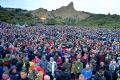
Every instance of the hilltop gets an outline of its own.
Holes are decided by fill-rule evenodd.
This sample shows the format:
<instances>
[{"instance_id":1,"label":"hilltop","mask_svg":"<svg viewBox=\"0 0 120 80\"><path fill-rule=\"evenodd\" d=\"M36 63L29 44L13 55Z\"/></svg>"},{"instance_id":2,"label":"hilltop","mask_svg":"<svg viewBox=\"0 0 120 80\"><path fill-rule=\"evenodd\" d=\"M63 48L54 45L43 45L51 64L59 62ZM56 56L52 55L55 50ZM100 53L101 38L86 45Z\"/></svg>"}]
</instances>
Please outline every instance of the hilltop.
<instances>
[{"instance_id":1,"label":"hilltop","mask_svg":"<svg viewBox=\"0 0 120 80\"><path fill-rule=\"evenodd\" d=\"M0 6L0 21L6 22L12 24L18 24L16 23L23 24L35 24L41 21L41 19L45 19L44 22L45 24L52 25L50 24L55 25L65 25L82 26L94 26L98 27L100 26L107 27L111 27L115 28L118 27L119 29L120 25L120 15L114 14L115 15L111 15L109 12L108 15L102 14L96 14L83 11L79 11L75 10L73 2L72 2L67 5L68 6L63 6L55 10L49 11L47 9L41 8L34 10L30 11L18 8L4 8Z\"/></svg>"}]
</instances>

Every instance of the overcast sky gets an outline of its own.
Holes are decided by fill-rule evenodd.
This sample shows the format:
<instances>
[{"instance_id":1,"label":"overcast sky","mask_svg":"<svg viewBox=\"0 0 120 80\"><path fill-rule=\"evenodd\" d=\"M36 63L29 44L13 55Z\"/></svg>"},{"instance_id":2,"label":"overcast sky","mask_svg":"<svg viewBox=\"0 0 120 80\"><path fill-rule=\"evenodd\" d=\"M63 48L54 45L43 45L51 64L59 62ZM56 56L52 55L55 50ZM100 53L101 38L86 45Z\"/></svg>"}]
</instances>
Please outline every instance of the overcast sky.
<instances>
[{"instance_id":1,"label":"overcast sky","mask_svg":"<svg viewBox=\"0 0 120 80\"><path fill-rule=\"evenodd\" d=\"M33 10L39 8L44 8L50 10L48 11L55 10L57 8L61 8L59 7L64 6L68 5L71 1L73 1L75 9L79 11L82 11L94 13L107 14L109 13L114 14L119 14L120 16L120 0L0 0L0 5L4 7L19 8L21 8L29 10Z\"/></svg>"}]
</instances>

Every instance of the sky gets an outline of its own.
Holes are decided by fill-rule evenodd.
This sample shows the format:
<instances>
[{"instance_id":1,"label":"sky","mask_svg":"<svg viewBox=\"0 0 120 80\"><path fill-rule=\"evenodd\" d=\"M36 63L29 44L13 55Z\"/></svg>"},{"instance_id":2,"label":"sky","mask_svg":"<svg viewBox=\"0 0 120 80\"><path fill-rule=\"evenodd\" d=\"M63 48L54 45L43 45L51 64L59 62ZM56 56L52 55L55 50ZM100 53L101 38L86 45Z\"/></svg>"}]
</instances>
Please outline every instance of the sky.
<instances>
[{"instance_id":1,"label":"sky","mask_svg":"<svg viewBox=\"0 0 120 80\"><path fill-rule=\"evenodd\" d=\"M0 5L3 7L18 8L20 8L30 10L34 10L39 8L43 8L49 10L49 11L54 10L61 7L62 6L66 6L72 1L74 4L74 8L79 11L83 11L92 13L101 14L109 14L107 13L114 14L119 14L120 16L120 0L0 0Z\"/></svg>"}]
</instances>

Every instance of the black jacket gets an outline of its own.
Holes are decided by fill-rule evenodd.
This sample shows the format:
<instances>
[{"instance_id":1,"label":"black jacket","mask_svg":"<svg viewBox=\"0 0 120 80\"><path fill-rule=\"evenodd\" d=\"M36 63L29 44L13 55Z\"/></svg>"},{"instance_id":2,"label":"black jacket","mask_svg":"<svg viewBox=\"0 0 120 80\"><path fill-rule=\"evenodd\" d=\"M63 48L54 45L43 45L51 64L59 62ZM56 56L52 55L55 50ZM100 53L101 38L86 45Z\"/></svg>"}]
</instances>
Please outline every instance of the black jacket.
<instances>
[{"instance_id":1,"label":"black jacket","mask_svg":"<svg viewBox=\"0 0 120 80\"><path fill-rule=\"evenodd\" d=\"M22 78L18 80L32 80L30 78L22 79Z\"/></svg>"}]
</instances>

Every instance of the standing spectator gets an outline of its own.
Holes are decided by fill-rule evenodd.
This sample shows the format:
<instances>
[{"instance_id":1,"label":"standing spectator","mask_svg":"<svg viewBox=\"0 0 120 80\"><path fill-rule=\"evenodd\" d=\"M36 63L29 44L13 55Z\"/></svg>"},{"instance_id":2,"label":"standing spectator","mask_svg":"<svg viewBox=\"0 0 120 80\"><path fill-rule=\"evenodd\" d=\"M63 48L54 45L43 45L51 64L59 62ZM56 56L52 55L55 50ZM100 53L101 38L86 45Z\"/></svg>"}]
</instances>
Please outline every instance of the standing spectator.
<instances>
[{"instance_id":1,"label":"standing spectator","mask_svg":"<svg viewBox=\"0 0 120 80\"><path fill-rule=\"evenodd\" d=\"M20 74L21 76L22 77L18 80L30 80L32 79L28 78L28 75L27 70L23 69Z\"/></svg>"},{"instance_id":2,"label":"standing spectator","mask_svg":"<svg viewBox=\"0 0 120 80\"><path fill-rule=\"evenodd\" d=\"M113 73L117 67L117 65L116 61L113 60L113 62L112 60L109 66L109 70Z\"/></svg>"},{"instance_id":3,"label":"standing spectator","mask_svg":"<svg viewBox=\"0 0 120 80\"><path fill-rule=\"evenodd\" d=\"M4 72L2 76L2 79L0 80L14 80L12 79L11 79L8 72Z\"/></svg>"},{"instance_id":4,"label":"standing spectator","mask_svg":"<svg viewBox=\"0 0 120 80\"><path fill-rule=\"evenodd\" d=\"M19 72L21 72L23 65L22 61L20 57L20 55L18 55L18 60L16 65L18 73Z\"/></svg>"},{"instance_id":5,"label":"standing spectator","mask_svg":"<svg viewBox=\"0 0 120 80\"><path fill-rule=\"evenodd\" d=\"M91 70L89 65L87 64L85 69L82 70L82 75L86 78L84 79L91 80L92 78L92 70Z\"/></svg>"},{"instance_id":6,"label":"standing spectator","mask_svg":"<svg viewBox=\"0 0 120 80\"><path fill-rule=\"evenodd\" d=\"M62 68L65 69L65 75L67 79L68 80L70 80L71 76L71 63L69 63L69 59L67 57L64 63L63 62Z\"/></svg>"},{"instance_id":7,"label":"standing spectator","mask_svg":"<svg viewBox=\"0 0 120 80\"><path fill-rule=\"evenodd\" d=\"M106 66L105 68L104 75L106 79L107 80L112 80L112 72L109 71L109 66Z\"/></svg>"},{"instance_id":8,"label":"standing spectator","mask_svg":"<svg viewBox=\"0 0 120 80\"><path fill-rule=\"evenodd\" d=\"M100 69L102 70L99 70L96 74L94 78L94 80L106 80L106 79L104 75L104 70ZM109 78L109 80L110 80L110 79Z\"/></svg>"},{"instance_id":9,"label":"standing spectator","mask_svg":"<svg viewBox=\"0 0 120 80\"><path fill-rule=\"evenodd\" d=\"M78 59L75 64L75 75L77 80L78 78L81 73L83 68L83 63L79 60L81 59Z\"/></svg>"},{"instance_id":10,"label":"standing spectator","mask_svg":"<svg viewBox=\"0 0 120 80\"><path fill-rule=\"evenodd\" d=\"M31 61L37 64L41 61L40 60L37 55L36 57L35 55L35 59L34 59Z\"/></svg>"},{"instance_id":11,"label":"standing spectator","mask_svg":"<svg viewBox=\"0 0 120 80\"><path fill-rule=\"evenodd\" d=\"M59 56L57 60L58 69L61 70L62 64L62 58Z\"/></svg>"},{"instance_id":12,"label":"standing spectator","mask_svg":"<svg viewBox=\"0 0 120 80\"><path fill-rule=\"evenodd\" d=\"M10 64L12 65L16 65L17 63L17 59L14 54L13 56L12 54L12 58L10 60Z\"/></svg>"},{"instance_id":13,"label":"standing spectator","mask_svg":"<svg viewBox=\"0 0 120 80\"><path fill-rule=\"evenodd\" d=\"M46 59L46 56L42 56L41 60L38 65L42 68L43 68L46 73L48 72L47 67L47 63L48 63Z\"/></svg>"},{"instance_id":14,"label":"standing spectator","mask_svg":"<svg viewBox=\"0 0 120 80\"><path fill-rule=\"evenodd\" d=\"M46 75L44 76L44 80L50 80L50 76Z\"/></svg>"},{"instance_id":15,"label":"standing spectator","mask_svg":"<svg viewBox=\"0 0 120 80\"><path fill-rule=\"evenodd\" d=\"M1 59L0 61L0 80L2 79L3 69L3 63Z\"/></svg>"},{"instance_id":16,"label":"standing spectator","mask_svg":"<svg viewBox=\"0 0 120 80\"><path fill-rule=\"evenodd\" d=\"M84 79L86 78L81 74L80 76L79 74L79 80L86 80L88 79Z\"/></svg>"},{"instance_id":17,"label":"standing spectator","mask_svg":"<svg viewBox=\"0 0 120 80\"><path fill-rule=\"evenodd\" d=\"M55 72L57 69L57 64L54 60L53 57L50 57L50 61L47 66L47 69L49 74L51 78L51 80L53 80L55 77Z\"/></svg>"},{"instance_id":18,"label":"standing spectator","mask_svg":"<svg viewBox=\"0 0 120 80\"><path fill-rule=\"evenodd\" d=\"M20 75L17 71L16 66L12 66L10 71L10 75L11 79L16 80L20 79Z\"/></svg>"}]
</instances>

